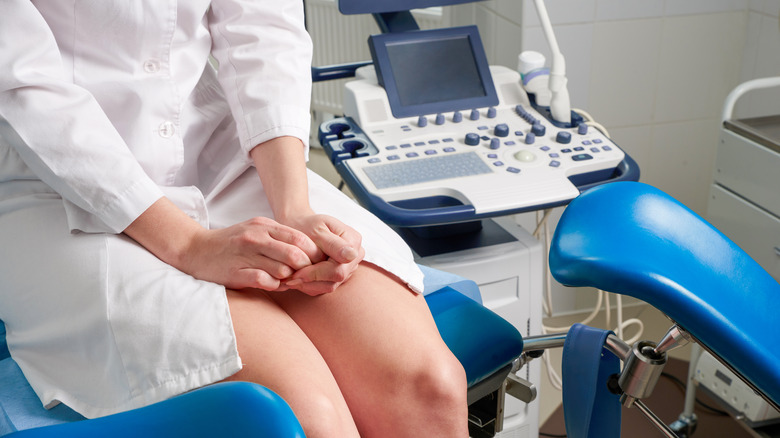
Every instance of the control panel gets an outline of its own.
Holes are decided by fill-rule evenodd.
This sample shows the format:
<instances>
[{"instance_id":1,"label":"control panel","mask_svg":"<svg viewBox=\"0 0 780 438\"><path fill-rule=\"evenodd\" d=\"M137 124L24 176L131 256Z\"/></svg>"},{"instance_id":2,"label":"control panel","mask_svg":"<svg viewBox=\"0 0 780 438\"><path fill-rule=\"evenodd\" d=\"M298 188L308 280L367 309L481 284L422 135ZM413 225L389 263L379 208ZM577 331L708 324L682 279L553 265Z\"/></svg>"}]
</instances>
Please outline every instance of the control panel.
<instances>
[{"instance_id":1,"label":"control panel","mask_svg":"<svg viewBox=\"0 0 780 438\"><path fill-rule=\"evenodd\" d=\"M319 138L338 171L361 202L388 223L403 226L439 224L508 214L564 204L578 195L583 187L617 178L638 179L636 165L617 145L599 131L582 122L582 118L575 114L572 123L565 126L551 120L544 108L534 108L522 88L519 73L504 67L491 65L490 71L498 99L495 105L398 118L394 117L384 87L379 86L372 65L358 71L358 80L346 83L345 117L328 121L320 126Z\"/></svg>"}]
</instances>

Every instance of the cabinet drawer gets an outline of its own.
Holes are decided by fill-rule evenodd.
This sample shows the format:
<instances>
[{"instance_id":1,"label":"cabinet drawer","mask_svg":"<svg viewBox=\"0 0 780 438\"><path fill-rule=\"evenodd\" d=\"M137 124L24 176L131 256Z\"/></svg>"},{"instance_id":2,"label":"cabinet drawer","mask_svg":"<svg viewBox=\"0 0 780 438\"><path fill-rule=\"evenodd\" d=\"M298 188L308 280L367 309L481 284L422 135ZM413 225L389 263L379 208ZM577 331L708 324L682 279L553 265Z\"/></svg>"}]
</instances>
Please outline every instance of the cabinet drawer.
<instances>
[{"instance_id":1,"label":"cabinet drawer","mask_svg":"<svg viewBox=\"0 0 780 438\"><path fill-rule=\"evenodd\" d=\"M775 215L780 218L780 153L759 144L754 141L727 130L723 130L718 148L714 178L716 184L720 185Z\"/></svg>"},{"instance_id":2,"label":"cabinet drawer","mask_svg":"<svg viewBox=\"0 0 780 438\"><path fill-rule=\"evenodd\" d=\"M762 209L740 197L716 185L712 185L707 213L708 220L717 228L731 239L744 250L778 281L780 281L780 218Z\"/></svg>"}]
</instances>

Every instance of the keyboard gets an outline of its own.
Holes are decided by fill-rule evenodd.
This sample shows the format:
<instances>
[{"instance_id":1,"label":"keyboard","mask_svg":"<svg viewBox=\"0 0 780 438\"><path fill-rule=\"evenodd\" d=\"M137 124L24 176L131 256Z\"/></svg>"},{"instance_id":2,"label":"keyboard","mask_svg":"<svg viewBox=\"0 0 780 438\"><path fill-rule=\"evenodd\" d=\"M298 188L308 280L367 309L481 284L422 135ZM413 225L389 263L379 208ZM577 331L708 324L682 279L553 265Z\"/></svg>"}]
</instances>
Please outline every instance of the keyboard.
<instances>
[{"instance_id":1,"label":"keyboard","mask_svg":"<svg viewBox=\"0 0 780 438\"><path fill-rule=\"evenodd\" d=\"M386 189L453 178L458 178L483 174L492 172L491 168L474 152L427 157L424 159L394 162L364 168L366 174L377 189Z\"/></svg>"}]
</instances>

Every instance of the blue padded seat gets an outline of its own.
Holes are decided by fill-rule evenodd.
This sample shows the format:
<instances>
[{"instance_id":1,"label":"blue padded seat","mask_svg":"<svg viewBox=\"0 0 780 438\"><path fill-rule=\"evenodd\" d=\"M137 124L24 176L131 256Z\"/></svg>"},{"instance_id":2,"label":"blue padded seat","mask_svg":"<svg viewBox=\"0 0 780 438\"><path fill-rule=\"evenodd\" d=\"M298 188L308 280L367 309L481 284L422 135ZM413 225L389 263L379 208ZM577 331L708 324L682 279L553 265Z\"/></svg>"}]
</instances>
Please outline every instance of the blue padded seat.
<instances>
[{"instance_id":1,"label":"blue padded seat","mask_svg":"<svg viewBox=\"0 0 780 438\"><path fill-rule=\"evenodd\" d=\"M689 209L659 190L641 183L621 182L593 188L570 203L557 226L550 251L550 270L559 282L571 286L589 286L638 298L659 309L695 337L705 347L723 359L776 403L780 403L780 333L777 326L780 297L780 285L742 250L721 233Z\"/></svg>"},{"instance_id":2,"label":"blue padded seat","mask_svg":"<svg viewBox=\"0 0 780 438\"><path fill-rule=\"evenodd\" d=\"M466 370L468 385L472 386L508 365L523 352L523 338L516 328L505 320L480 304L449 287L445 287L425 296L442 338Z\"/></svg>"}]
</instances>

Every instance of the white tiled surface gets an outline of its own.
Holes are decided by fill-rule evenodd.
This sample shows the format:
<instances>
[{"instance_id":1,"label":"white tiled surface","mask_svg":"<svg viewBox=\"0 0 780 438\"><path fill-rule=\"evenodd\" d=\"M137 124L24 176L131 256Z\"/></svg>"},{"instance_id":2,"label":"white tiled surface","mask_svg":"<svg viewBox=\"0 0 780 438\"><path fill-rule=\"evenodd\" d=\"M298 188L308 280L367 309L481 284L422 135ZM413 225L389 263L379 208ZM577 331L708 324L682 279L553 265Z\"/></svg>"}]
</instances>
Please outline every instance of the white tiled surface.
<instances>
[{"instance_id":1,"label":"white tiled surface","mask_svg":"<svg viewBox=\"0 0 780 438\"><path fill-rule=\"evenodd\" d=\"M727 94L739 83L757 77L780 75L780 0L548 0L546 4L560 48L566 57L572 107L585 109L609 130L616 141L639 163L642 181L663 189L700 214L705 214L723 103ZM532 49L550 55L532 0L490 0L460 7L461 19L473 19L485 39L491 62L515 67L520 50ZM780 93L780 89L748 94L737 103L735 116L742 117L780 113ZM593 301L580 299L555 284L553 293L557 310L562 313L577 311Z\"/></svg>"}]
</instances>

